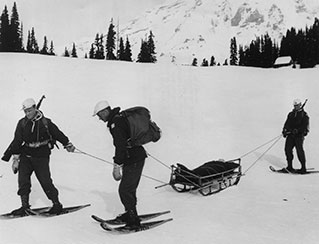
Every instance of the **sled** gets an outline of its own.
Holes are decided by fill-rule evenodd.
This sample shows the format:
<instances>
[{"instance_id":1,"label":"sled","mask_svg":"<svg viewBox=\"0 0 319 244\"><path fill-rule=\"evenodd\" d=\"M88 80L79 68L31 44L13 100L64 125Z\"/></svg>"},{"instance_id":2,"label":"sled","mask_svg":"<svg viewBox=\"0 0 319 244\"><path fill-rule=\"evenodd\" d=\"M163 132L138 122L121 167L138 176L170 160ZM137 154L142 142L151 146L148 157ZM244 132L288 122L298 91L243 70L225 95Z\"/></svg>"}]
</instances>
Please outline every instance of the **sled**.
<instances>
[{"instance_id":1,"label":"sled","mask_svg":"<svg viewBox=\"0 0 319 244\"><path fill-rule=\"evenodd\" d=\"M188 168L183 165L178 163L171 166L171 175L169 184L175 191L180 192L199 192L201 195L206 196L214 194L219 192L227 188L238 184L242 175L240 161L241 163L241 159L234 159L236 160L224 161L212 161L208 162L201 166L193 170L189 170Z\"/></svg>"}]
</instances>

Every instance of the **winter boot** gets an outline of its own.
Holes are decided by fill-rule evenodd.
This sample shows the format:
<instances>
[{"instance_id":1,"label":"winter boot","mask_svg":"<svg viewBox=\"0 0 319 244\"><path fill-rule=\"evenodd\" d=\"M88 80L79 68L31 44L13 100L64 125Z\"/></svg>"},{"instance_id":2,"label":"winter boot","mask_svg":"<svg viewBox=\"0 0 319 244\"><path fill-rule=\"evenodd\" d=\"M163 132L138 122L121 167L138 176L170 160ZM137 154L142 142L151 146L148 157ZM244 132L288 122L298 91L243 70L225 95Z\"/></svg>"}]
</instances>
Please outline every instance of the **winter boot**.
<instances>
[{"instance_id":1,"label":"winter boot","mask_svg":"<svg viewBox=\"0 0 319 244\"><path fill-rule=\"evenodd\" d=\"M291 173L295 171L292 165L292 161L288 161L287 163L288 165L286 169L287 171Z\"/></svg>"},{"instance_id":2,"label":"winter boot","mask_svg":"<svg viewBox=\"0 0 319 244\"><path fill-rule=\"evenodd\" d=\"M30 209L29 200L29 195L22 195L24 196L20 196L21 200L21 202L22 206L19 208L12 211L11 214L15 216L25 216L31 214L27 211Z\"/></svg>"},{"instance_id":3,"label":"winter boot","mask_svg":"<svg viewBox=\"0 0 319 244\"><path fill-rule=\"evenodd\" d=\"M302 166L300 170L299 168L296 172L300 174L306 174L307 172L306 168L305 163L302 163L301 166Z\"/></svg>"},{"instance_id":4,"label":"winter boot","mask_svg":"<svg viewBox=\"0 0 319 244\"><path fill-rule=\"evenodd\" d=\"M140 227L141 225L140 220L137 214L137 211L135 210L128 210L127 212L128 216L126 217L128 217L126 223L127 223L125 227L131 229L135 229Z\"/></svg>"},{"instance_id":5,"label":"winter boot","mask_svg":"<svg viewBox=\"0 0 319 244\"><path fill-rule=\"evenodd\" d=\"M61 213L63 209L63 205L58 201L57 202L53 202L53 206L51 208L48 212L48 213L53 215L57 215L61 214Z\"/></svg>"},{"instance_id":6,"label":"winter boot","mask_svg":"<svg viewBox=\"0 0 319 244\"><path fill-rule=\"evenodd\" d=\"M129 212L125 212L125 213L119 215L115 218L115 222L118 223L127 223L129 214L127 213Z\"/></svg>"}]
</instances>

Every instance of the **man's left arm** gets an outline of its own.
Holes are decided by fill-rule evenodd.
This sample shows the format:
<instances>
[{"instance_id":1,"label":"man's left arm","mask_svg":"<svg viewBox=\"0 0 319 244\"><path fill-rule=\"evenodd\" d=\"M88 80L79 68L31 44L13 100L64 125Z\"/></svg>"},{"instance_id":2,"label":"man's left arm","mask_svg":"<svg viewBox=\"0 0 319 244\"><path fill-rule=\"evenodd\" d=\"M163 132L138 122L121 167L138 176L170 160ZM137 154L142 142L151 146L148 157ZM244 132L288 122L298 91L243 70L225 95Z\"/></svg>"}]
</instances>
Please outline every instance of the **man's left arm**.
<instances>
[{"instance_id":1,"label":"man's left arm","mask_svg":"<svg viewBox=\"0 0 319 244\"><path fill-rule=\"evenodd\" d=\"M64 147L68 152L74 152L75 148L73 144L70 142L68 137L59 129L57 125L56 125L50 120L49 119L48 127L50 133L53 139L59 141Z\"/></svg>"}]
</instances>

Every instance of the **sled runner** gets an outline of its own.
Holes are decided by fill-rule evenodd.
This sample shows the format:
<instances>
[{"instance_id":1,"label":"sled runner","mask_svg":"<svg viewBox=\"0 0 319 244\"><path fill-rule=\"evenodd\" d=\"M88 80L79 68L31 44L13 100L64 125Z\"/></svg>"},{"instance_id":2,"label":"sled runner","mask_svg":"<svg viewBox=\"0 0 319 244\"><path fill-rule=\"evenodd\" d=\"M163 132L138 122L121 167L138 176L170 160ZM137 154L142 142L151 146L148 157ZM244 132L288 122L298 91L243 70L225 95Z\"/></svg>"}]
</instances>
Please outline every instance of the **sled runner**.
<instances>
[{"instance_id":1,"label":"sled runner","mask_svg":"<svg viewBox=\"0 0 319 244\"><path fill-rule=\"evenodd\" d=\"M170 184L172 188L178 192L186 192L197 191L204 196L206 196L222 191L230 186L237 185L239 181L242 174L241 171L241 167L240 163L241 159L237 159L229 161L223 161L221 160L208 162L192 170L183 165L178 163L171 166L171 176L169 184Z\"/></svg>"}]
</instances>

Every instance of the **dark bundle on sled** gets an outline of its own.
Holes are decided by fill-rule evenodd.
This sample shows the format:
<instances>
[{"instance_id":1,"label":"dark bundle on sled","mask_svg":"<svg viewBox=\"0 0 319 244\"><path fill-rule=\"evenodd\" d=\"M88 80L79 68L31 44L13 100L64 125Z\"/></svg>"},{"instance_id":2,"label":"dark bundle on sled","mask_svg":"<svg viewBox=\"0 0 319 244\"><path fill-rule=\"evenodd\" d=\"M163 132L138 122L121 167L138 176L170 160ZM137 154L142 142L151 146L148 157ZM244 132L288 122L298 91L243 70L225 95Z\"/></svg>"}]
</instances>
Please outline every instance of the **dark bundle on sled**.
<instances>
[{"instance_id":1,"label":"dark bundle on sled","mask_svg":"<svg viewBox=\"0 0 319 244\"><path fill-rule=\"evenodd\" d=\"M240 159L234 159L236 160L226 161L221 160L208 162L192 170L183 165L178 163L171 166L172 171L169 185L170 184L174 190L178 192L182 192L197 191L205 196L213 194L225 189L230 186L237 185L240 179L241 175L241 170Z\"/></svg>"}]
</instances>

